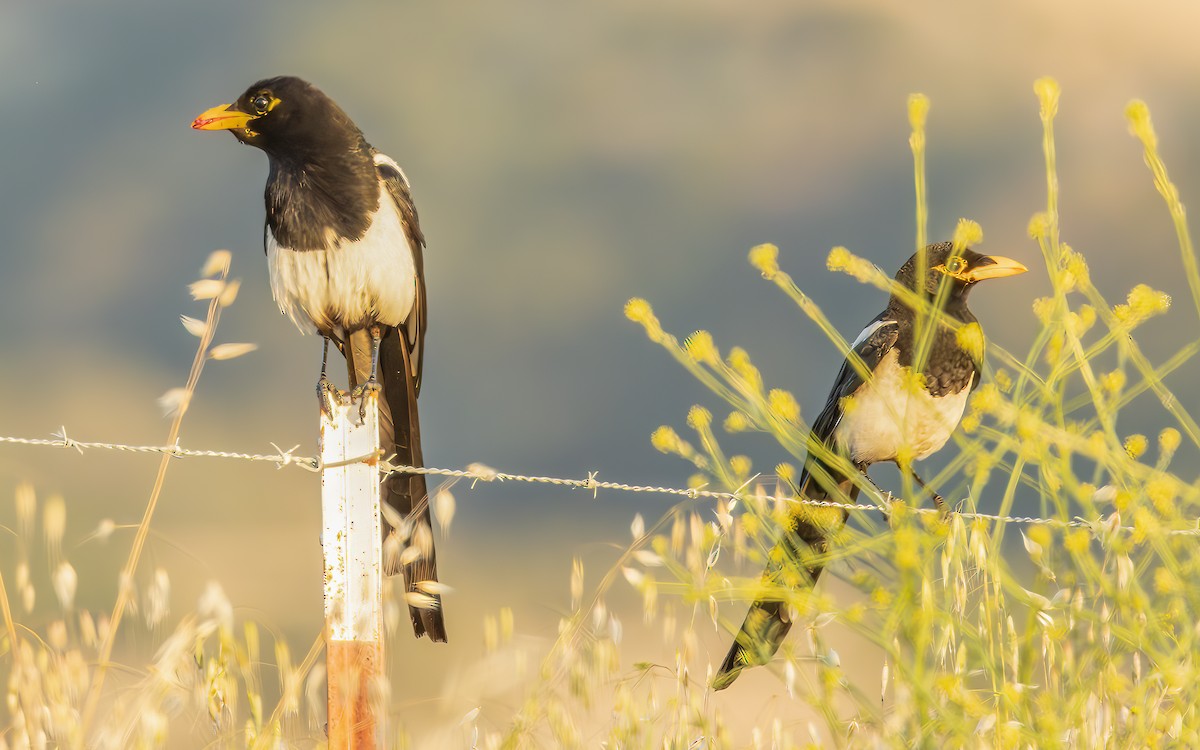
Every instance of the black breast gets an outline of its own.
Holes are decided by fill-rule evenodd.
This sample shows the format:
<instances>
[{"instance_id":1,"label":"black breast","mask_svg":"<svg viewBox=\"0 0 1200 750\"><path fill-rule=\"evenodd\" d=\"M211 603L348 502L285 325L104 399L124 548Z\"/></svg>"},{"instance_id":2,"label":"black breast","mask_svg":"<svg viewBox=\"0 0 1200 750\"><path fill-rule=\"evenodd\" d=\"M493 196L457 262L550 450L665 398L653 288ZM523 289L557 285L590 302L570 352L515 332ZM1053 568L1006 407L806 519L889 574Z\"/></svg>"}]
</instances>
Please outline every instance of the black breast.
<instances>
[{"instance_id":1,"label":"black breast","mask_svg":"<svg viewBox=\"0 0 1200 750\"><path fill-rule=\"evenodd\" d=\"M960 392L967 387L974 388L978 381L981 362L976 362L969 353L959 346L955 333L944 326L939 326L931 341L924 370L927 389L934 398ZM900 364L905 367L913 367L916 344L912 319L910 317L902 323L896 346ZM964 323L976 322L974 316L964 309L965 316L961 313L954 316Z\"/></svg>"},{"instance_id":2,"label":"black breast","mask_svg":"<svg viewBox=\"0 0 1200 750\"><path fill-rule=\"evenodd\" d=\"M295 165L273 158L265 193L267 228L280 246L299 251L328 250L332 241L356 241L364 236L379 205L380 189L373 161L361 157L352 161L340 160L327 164L315 160Z\"/></svg>"}]
</instances>

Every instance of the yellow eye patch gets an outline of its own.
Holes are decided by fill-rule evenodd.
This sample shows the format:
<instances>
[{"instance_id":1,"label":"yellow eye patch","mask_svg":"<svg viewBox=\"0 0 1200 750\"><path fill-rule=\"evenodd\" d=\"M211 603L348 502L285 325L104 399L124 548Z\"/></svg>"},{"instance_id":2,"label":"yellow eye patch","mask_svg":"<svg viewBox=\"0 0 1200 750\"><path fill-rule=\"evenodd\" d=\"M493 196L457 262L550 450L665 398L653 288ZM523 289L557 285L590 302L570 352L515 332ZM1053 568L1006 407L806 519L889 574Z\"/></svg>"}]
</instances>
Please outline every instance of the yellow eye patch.
<instances>
[{"instance_id":1,"label":"yellow eye patch","mask_svg":"<svg viewBox=\"0 0 1200 750\"><path fill-rule=\"evenodd\" d=\"M280 99L271 95L270 92L264 91L257 94L251 101L251 105L257 114L261 116L271 111L280 103Z\"/></svg>"}]
</instances>

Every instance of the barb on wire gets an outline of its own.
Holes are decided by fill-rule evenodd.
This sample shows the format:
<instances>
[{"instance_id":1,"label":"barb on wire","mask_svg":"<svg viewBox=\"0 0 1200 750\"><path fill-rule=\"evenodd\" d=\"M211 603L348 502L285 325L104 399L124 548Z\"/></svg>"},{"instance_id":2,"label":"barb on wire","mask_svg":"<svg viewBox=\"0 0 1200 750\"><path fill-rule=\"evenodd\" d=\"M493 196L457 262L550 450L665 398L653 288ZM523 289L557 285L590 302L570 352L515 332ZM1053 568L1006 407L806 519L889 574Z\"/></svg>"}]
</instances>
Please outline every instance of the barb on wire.
<instances>
[{"instance_id":1,"label":"barb on wire","mask_svg":"<svg viewBox=\"0 0 1200 750\"><path fill-rule=\"evenodd\" d=\"M589 471L586 478L580 479L506 473L481 463L472 463L462 470L394 464L373 454L342 462L377 461L382 471L451 477L472 480L471 488L478 482L507 481L546 484L590 491L595 498L600 490L671 495L697 500L703 498L743 502L751 493L743 487L736 492L631 484L599 480L597 471ZM255 454L225 451L188 449L177 444L172 446L146 446L101 442L81 441L68 437L64 426L49 439L0 436L0 443L73 448L81 453L88 448L139 453L163 453L178 457L209 457L272 463L278 468L295 466L311 472L319 472L324 468L318 458L295 455L298 445L286 450L273 443L275 454ZM1082 528L1098 534L1101 530L1135 532L1134 527L1120 524L1119 513L1091 521L1077 517L1070 520L994 514L972 511L950 511L961 518L1017 525L1042 525L1060 528ZM870 512L888 513L891 509L882 505L818 500L796 497L789 500L811 506ZM1200 518L1187 527L1166 530L1169 535L1200 536ZM944 511L932 508L910 507L908 512L941 515Z\"/></svg>"}]
</instances>

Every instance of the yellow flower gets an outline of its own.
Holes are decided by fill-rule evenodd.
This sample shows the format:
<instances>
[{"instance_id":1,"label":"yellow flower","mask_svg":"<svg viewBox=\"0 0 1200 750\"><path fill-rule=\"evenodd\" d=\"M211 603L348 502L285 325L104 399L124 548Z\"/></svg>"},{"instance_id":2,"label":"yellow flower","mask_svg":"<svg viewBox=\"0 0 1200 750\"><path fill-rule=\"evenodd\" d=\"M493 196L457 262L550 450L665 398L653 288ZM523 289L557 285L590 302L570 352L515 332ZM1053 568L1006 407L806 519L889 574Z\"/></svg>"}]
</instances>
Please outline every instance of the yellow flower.
<instances>
[{"instance_id":1,"label":"yellow flower","mask_svg":"<svg viewBox=\"0 0 1200 750\"><path fill-rule=\"evenodd\" d=\"M871 597L872 601L880 607L887 607L893 602L893 596L890 590L884 587L878 587L872 590Z\"/></svg>"},{"instance_id":2,"label":"yellow flower","mask_svg":"<svg viewBox=\"0 0 1200 750\"><path fill-rule=\"evenodd\" d=\"M981 386L976 390L972 397L971 403L973 408L981 413L990 414L997 412L1002 405L1003 399L997 387L993 384L988 383Z\"/></svg>"},{"instance_id":3,"label":"yellow flower","mask_svg":"<svg viewBox=\"0 0 1200 750\"><path fill-rule=\"evenodd\" d=\"M1130 306L1136 313L1148 317L1165 312L1170 308L1171 298L1168 294L1155 290L1144 284L1139 284L1130 291L1127 299Z\"/></svg>"},{"instance_id":4,"label":"yellow flower","mask_svg":"<svg viewBox=\"0 0 1200 750\"><path fill-rule=\"evenodd\" d=\"M765 278L771 278L777 274L779 270L778 263L778 257L779 251L776 245L770 244L760 244L752 249L749 254L749 262L760 271Z\"/></svg>"},{"instance_id":5,"label":"yellow flower","mask_svg":"<svg viewBox=\"0 0 1200 750\"><path fill-rule=\"evenodd\" d=\"M1147 482L1144 491L1161 515L1168 516L1174 513L1174 503L1176 492L1173 484L1160 476Z\"/></svg>"},{"instance_id":6,"label":"yellow flower","mask_svg":"<svg viewBox=\"0 0 1200 750\"><path fill-rule=\"evenodd\" d=\"M1054 312L1055 299L1048 297L1041 297L1035 299L1032 306L1033 312L1043 326L1048 325Z\"/></svg>"},{"instance_id":7,"label":"yellow flower","mask_svg":"<svg viewBox=\"0 0 1200 750\"><path fill-rule=\"evenodd\" d=\"M1039 545L1044 549L1049 548L1053 542L1051 530L1048 527L1040 525L1034 525L1029 528L1028 538L1033 542Z\"/></svg>"},{"instance_id":8,"label":"yellow flower","mask_svg":"<svg viewBox=\"0 0 1200 750\"><path fill-rule=\"evenodd\" d=\"M1173 455L1180 445L1181 441L1181 434L1176 428L1166 428L1159 434L1159 448L1161 456L1168 457Z\"/></svg>"},{"instance_id":9,"label":"yellow flower","mask_svg":"<svg viewBox=\"0 0 1200 750\"><path fill-rule=\"evenodd\" d=\"M1035 239L1047 236L1049 232L1050 221L1048 215L1044 212L1038 212L1032 216L1027 227L1027 231L1030 236Z\"/></svg>"},{"instance_id":10,"label":"yellow flower","mask_svg":"<svg viewBox=\"0 0 1200 750\"><path fill-rule=\"evenodd\" d=\"M920 564L920 557L919 540L916 532L911 527L905 526L896 530L894 537L896 548L894 561L899 569L917 569Z\"/></svg>"},{"instance_id":11,"label":"yellow flower","mask_svg":"<svg viewBox=\"0 0 1200 750\"><path fill-rule=\"evenodd\" d=\"M1147 105L1142 100L1133 100L1126 107L1125 114L1130 126L1130 132L1142 141L1145 147L1149 150L1157 149L1157 140Z\"/></svg>"},{"instance_id":12,"label":"yellow flower","mask_svg":"<svg viewBox=\"0 0 1200 750\"><path fill-rule=\"evenodd\" d=\"M1148 507L1140 506L1132 512L1132 525L1133 529L1130 539L1134 544L1141 544L1151 535L1159 538L1160 523L1158 518Z\"/></svg>"},{"instance_id":13,"label":"yellow flower","mask_svg":"<svg viewBox=\"0 0 1200 750\"><path fill-rule=\"evenodd\" d=\"M730 351L728 358L729 366L744 380L752 391L761 392L763 386L761 374L752 363L748 354L745 350L739 347L733 347Z\"/></svg>"},{"instance_id":14,"label":"yellow flower","mask_svg":"<svg viewBox=\"0 0 1200 750\"><path fill-rule=\"evenodd\" d=\"M678 453L681 441L677 433L671 427L663 425L656 429L651 436L651 443L654 448L664 453Z\"/></svg>"},{"instance_id":15,"label":"yellow flower","mask_svg":"<svg viewBox=\"0 0 1200 750\"><path fill-rule=\"evenodd\" d=\"M630 299L626 304L625 309L625 313L626 317L635 322L644 323L653 316L652 306L644 299L635 297Z\"/></svg>"},{"instance_id":16,"label":"yellow flower","mask_svg":"<svg viewBox=\"0 0 1200 750\"><path fill-rule=\"evenodd\" d=\"M1069 248L1065 248L1065 270L1071 279L1070 289L1076 286L1084 286L1090 284L1090 275L1088 266L1086 260L1083 255Z\"/></svg>"},{"instance_id":17,"label":"yellow flower","mask_svg":"<svg viewBox=\"0 0 1200 750\"><path fill-rule=\"evenodd\" d=\"M684 341L684 350L694 361L713 366L718 360L718 352L711 334L703 330L696 331Z\"/></svg>"},{"instance_id":18,"label":"yellow flower","mask_svg":"<svg viewBox=\"0 0 1200 750\"><path fill-rule=\"evenodd\" d=\"M1037 438L1042 429L1043 425L1040 419L1032 412L1028 410L1022 410L1017 414L1016 428L1018 436L1024 441L1031 442Z\"/></svg>"},{"instance_id":19,"label":"yellow flower","mask_svg":"<svg viewBox=\"0 0 1200 750\"><path fill-rule=\"evenodd\" d=\"M1064 538L1064 547L1070 552L1076 555L1080 555L1085 554L1088 550L1090 545L1091 537L1088 531L1082 528L1078 528L1066 534Z\"/></svg>"},{"instance_id":20,"label":"yellow flower","mask_svg":"<svg viewBox=\"0 0 1200 750\"><path fill-rule=\"evenodd\" d=\"M986 482L987 476L994 466L995 460L988 452L980 452L975 456L972 471L975 483L982 484Z\"/></svg>"},{"instance_id":21,"label":"yellow flower","mask_svg":"<svg viewBox=\"0 0 1200 750\"><path fill-rule=\"evenodd\" d=\"M930 107L930 100L926 95L919 93L914 93L909 96L908 101L908 116L911 128L915 130L919 130L924 129Z\"/></svg>"},{"instance_id":22,"label":"yellow flower","mask_svg":"<svg viewBox=\"0 0 1200 750\"><path fill-rule=\"evenodd\" d=\"M980 426L980 419L977 413L972 412L963 417L960 422L960 428L967 434L973 433Z\"/></svg>"},{"instance_id":23,"label":"yellow flower","mask_svg":"<svg viewBox=\"0 0 1200 750\"><path fill-rule=\"evenodd\" d=\"M687 416L687 424L694 429L699 430L705 429L710 426L712 417L711 412L703 407L697 405L691 408Z\"/></svg>"},{"instance_id":24,"label":"yellow flower","mask_svg":"<svg viewBox=\"0 0 1200 750\"><path fill-rule=\"evenodd\" d=\"M1087 331L1084 325L1084 321L1078 313L1074 311L1069 311L1067 315L1066 325L1074 337L1080 337Z\"/></svg>"},{"instance_id":25,"label":"yellow flower","mask_svg":"<svg viewBox=\"0 0 1200 750\"><path fill-rule=\"evenodd\" d=\"M1124 447L1128 455L1132 458L1136 459L1145 453L1148 445L1147 437L1141 434L1136 434L1128 436L1124 442Z\"/></svg>"},{"instance_id":26,"label":"yellow flower","mask_svg":"<svg viewBox=\"0 0 1200 750\"><path fill-rule=\"evenodd\" d=\"M1144 284L1139 284L1129 292L1126 303L1114 306L1113 313L1120 323L1131 326L1136 325L1153 316L1164 313L1169 309L1171 302L1171 297L1165 293L1155 290Z\"/></svg>"},{"instance_id":27,"label":"yellow flower","mask_svg":"<svg viewBox=\"0 0 1200 750\"><path fill-rule=\"evenodd\" d=\"M983 242L983 231L980 225L976 222L972 220L964 218L960 218L953 235L953 245L956 250L961 250L965 248L979 244Z\"/></svg>"},{"instance_id":28,"label":"yellow flower","mask_svg":"<svg viewBox=\"0 0 1200 750\"><path fill-rule=\"evenodd\" d=\"M1046 348L1045 360L1047 364L1056 365L1061 358L1062 352L1064 345L1064 338L1061 332L1053 334Z\"/></svg>"},{"instance_id":29,"label":"yellow flower","mask_svg":"<svg viewBox=\"0 0 1200 750\"><path fill-rule=\"evenodd\" d=\"M955 333L958 346L970 356L975 361L980 363L983 359L985 342L981 326L976 321L960 327Z\"/></svg>"},{"instance_id":30,"label":"yellow flower","mask_svg":"<svg viewBox=\"0 0 1200 750\"><path fill-rule=\"evenodd\" d=\"M854 257L845 247L839 246L833 248L830 252L827 258L827 268L831 271L842 271L849 267Z\"/></svg>"},{"instance_id":31,"label":"yellow flower","mask_svg":"<svg viewBox=\"0 0 1200 750\"><path fill-rule=\"evenodd\" d=\"M865 619L866 613L866 608L861 602L850 605L845 611L843 617L849 623L856 624L860 623Z\"/></svg>"},{"instance_id":32,"label":"yellow flower","mask_svg":"<svg viewBox=\"0 0 1200 750\"><path fill-rule=\"evenodd\" d=\"M1126 382L1126 374L1121 370L1115 370L1105 374L1101 378L1101 386L1112 395L1118 394L1123 388Z\"/></svg>"},{"instance_id":33,"label":"yellow flower","mask_svg":"<svg viewBox=\"0 0 1200 750\"><path fill-rule=\"evenodd\" d=\"M640 324L644 327L649 338L653 341L660 342L663 338L663 330L650 305L644 298L631 298L625 306L625 314L630 320Z\"/></svg>"},{"instance_id":34,"label":"yellow flower","mask_svg":"<svg viewBox=\"0 0 1200 750\"><path fill-rule=\"evenodd\" d=\"M1011 390L1013 383L1011 376L1007 370L1003 368L999 368L994 372L993 379L997 387L1003 392L1007 392Z\"/></svg>"},{"instance_id":35,"label":"yellow flower","mask_svg":"<svg viewBox=\"0 0 1200 750\"><path fill-rule=\"evenodd\" d=\"M788 391L781 389L771 389L768 395L768 401L769 407L777 416L786 421L794 424L798 422L800 417L800 407L794 396Z\"/></svg>"},{"instance_id":36,"label":"yellow flower","mask_svg":"<svg viewBox=\"0 0 1200 750\"><path fill-rule=\"evenodd\" d=\"M749 475L752 468L752 463L749 457L742 455L737 455L729 458L730 467L734 475L739 479L743 479Z\"/></svg>"},{"instance_id":37,"label":"yellow flower","mask_svg":"<svg viewBox=\"0 0 1200 750\"><path fill-rule=\"evenodd\" d=\"M1058 83L1054 78L1048 76L1037 79L1034 84L1034 91L1039 100L1042 118L1051 118L1056 117L1059 98L1061 91Z\"/></svg>"},{"instance_id":38,"label":"yellow flower","mask_svg":"<svg viewBox=\"0 0 1200 750\"><path fill-rule=\"evenodd\" d=\"M726 431L732 433L745 431L750 429L751 425L747 415L739 411L730 412L723 425Z\"/></svg>"},{"instance_id":39,"label":"yellow flower","mask_svg":"<svg viewBox=\"0 0 1200 750\"><path fill-rule=\"evenodd\" d=\"M1077 319L1077 324L1076 335L1081 336L1089 330L1094 324L1096 320L1096 312L1094 307L1084 304L1078 309L1077 313L1073 313Z\"/></svg>"},{"instance_id":40,"label":"yellow flower","mask_svg":"<svg viewBox=\"0 0 1200 750\"><path fill-rule=\"evenodd\" d=\"M1164 567L1155 568L1154 577L1154 586L1156 591L1161 594L1169 594L1178 593L1182 589L1178 577L1170 570Z\"/></svg>"}]
</instances>

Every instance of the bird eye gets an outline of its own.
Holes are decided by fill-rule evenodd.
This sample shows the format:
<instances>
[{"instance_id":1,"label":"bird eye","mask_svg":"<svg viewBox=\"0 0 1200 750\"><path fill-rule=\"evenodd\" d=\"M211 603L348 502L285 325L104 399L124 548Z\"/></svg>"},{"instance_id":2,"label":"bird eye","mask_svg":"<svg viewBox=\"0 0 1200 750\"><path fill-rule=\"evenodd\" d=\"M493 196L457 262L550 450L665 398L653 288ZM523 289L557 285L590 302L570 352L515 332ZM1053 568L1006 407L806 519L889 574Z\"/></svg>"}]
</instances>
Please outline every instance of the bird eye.
<instances>
[{"instance_id":1,"label":"bird eye","mask_svg":"<svg viewBox=\"0 0 1200 750\"><path fill-rule=\"evenodd\" d=\"M946 268L949 273L954 274L959 274L965 269L966 263L961 257L956 256L949 259L946 263Z\"/></svg>"},{"instance_id":2,"label":"bird eye","mask_svg":"<svg viewBox=\"0 0 1200 750\"><path fill-rule=\"evenodd\" d=\"M270 105L270 99L264 94L260 94L253 99L252 104L256 112L260 115L264 114L267 112Z\"/></svg>"}]
</instances>

